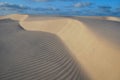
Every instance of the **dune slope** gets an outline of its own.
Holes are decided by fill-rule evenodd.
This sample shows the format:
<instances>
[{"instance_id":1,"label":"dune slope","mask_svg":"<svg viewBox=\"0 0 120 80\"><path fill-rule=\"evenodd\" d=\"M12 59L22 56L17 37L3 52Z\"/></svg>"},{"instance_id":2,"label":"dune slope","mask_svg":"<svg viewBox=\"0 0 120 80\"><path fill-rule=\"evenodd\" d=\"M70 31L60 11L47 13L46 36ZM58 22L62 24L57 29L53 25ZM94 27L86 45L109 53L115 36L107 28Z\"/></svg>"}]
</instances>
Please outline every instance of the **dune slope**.
<instances>
[{"instance_id":1,"label":"dune slope","mask_svg":"<svg viewBox=\"0 0 120 80\"><path fill-rule=\"evenodd\" d=\"M120 78L119 76L120 72L120 68L119 70L120 65L119 61L120 61L120 26L119 28L120 23L114 22L112 22L100 20L84 19L85 18L81 19L77 19L77 21L71 21L72 24L69 24L66 29L62 29L58 34L65 42L73 52L76 57L88 72L91 76L92 76L93 80L119 80ZM74 26L71 26L72 25Z\"/></svg>"},{"instance_id":2,"label":"dune slope","mask_svg":"<svg viewBox=\"0 0 120 80\"><path fill-rule=\"evenodd\" d=\"M71 53L68 49L63 43L60 38L53 34L45 32L37 31L27 31L22 28L17 21L16 21L9 19L3 19L5 20L0 20L0 62L0 80L89 80L88 76L84 73L83 69L79 67L79 66L71 55Z\"/></svg>"},{"instance_id":3,"label":"dune slope","mask_svg":"<svg viewBox=\"0 0 120 80\"><path fill-rule=\"evenodd\" d=\"M68 17L64 18L60 17L56 17L56 19L52 19L52 17L47 19L46 16L44 20L41 20L41 17L37 16L40 18L35 19L35 17L32 21L32 17L29 17L24 22L20 22L24 29L29 30L36 30L54 33L58 35L64 42L67 46L72 52L73 56L76 56L77 61L82 65L90 76L91 76L92 80L119 80L120 78L120 68L119 70L120 64L120 23L119 21L114 21L101 18L102 19L87 17ZM28 19L30 18L30 20Z\"/></svg>"}]
</instances>

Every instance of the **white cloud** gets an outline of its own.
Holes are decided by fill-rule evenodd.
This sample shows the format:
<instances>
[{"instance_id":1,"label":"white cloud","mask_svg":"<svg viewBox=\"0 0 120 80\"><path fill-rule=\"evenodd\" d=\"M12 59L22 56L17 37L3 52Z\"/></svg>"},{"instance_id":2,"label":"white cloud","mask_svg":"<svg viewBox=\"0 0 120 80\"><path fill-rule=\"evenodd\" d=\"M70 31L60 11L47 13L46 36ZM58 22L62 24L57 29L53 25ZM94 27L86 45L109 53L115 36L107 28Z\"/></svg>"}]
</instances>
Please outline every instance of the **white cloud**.
<instances>
[{"instance_id":1,"label":"white cloud","mask_svg":"<svg viewBox=\"0 0 120 80\"><path fill-rule=\"evenodd\" d=\"M5 8L10 9L27 9L30 8L23 5L22 5L18 4L20 5L14 4L13 4L5 2L0 2L0 9L7 9Z\"/></svg>"},{"instance_id":2,"label":"white cloud","mask_svg":"<svg viewBox=\"0 0 120 80\"><path fill-rule=\"evenodd\" d=\"M72 6L78 8L90 6L93 4L89 2L79 2L77 3L76 3Z\"/></svg>"},{"instance_id":3,"label":"white cloud","mask_svg":"<svg viewBox=\"0 0 120 80\"><path fill-rule=\"evenodd\" d=\"M52 1L50 2L55 1L63 1L61 2L69 1L67 2L71 1L69 2L78 1L80 0L33 0L31 1L40 2L48 2Z\"/></svg>"},{"instance_id":4,"label":"white cloud","mask_svg":"<svg viewBox=\"0 0 120 80\"><path fill-rule=\"evenodd\" d=\"M31 0L34 1L38 2L42 2L51 1L49 0Z\"/></svg>"}]
</instances>

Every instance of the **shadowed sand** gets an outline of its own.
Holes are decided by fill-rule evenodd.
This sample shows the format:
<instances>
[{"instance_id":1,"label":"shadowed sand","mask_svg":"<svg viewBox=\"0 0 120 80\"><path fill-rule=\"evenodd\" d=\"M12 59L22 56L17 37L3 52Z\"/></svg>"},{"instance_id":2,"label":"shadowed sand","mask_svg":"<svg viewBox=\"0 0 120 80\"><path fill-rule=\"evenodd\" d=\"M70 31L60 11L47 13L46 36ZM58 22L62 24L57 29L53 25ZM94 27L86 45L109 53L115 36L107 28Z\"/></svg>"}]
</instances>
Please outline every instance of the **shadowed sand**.
<instances>
[{"instance_id":1,"label":"shadowed sand","mask_svg":"<svg viewBox=\"0 0 120 80\"><path fill-rule=\"evenodd\" d=\"M75 57L77 61L80 65L83 69L84 67L85 72L90 76L91 80L120 80L120 38L120 19L115 17L61 17L39 16L28 16L21 21L20 19L19 22L25 30L32 31L42 31L51 33L56 35L61 38L64 43L69 49L71 51L71 55ZM73 79L73 80L77 80L77 79ZM78 79L78 80L82 80L80 79Z\"/></svg>"}]
</instances>

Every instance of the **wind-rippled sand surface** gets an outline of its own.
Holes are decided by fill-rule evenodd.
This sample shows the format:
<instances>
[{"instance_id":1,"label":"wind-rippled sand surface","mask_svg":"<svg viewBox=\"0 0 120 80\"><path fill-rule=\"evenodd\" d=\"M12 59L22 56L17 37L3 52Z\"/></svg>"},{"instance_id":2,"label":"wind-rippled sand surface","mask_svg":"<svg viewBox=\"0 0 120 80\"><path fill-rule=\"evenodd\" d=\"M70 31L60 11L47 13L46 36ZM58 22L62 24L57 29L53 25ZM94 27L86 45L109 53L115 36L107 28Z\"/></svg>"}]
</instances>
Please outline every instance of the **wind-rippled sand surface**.
<instances>
[{"instance_id":1,"label":"wind-rippled sand surface","mask_svg":"<svg viewBox=\"0 0 120 80\"><path fill-rule=\"evenodd\" d=\"M0 63L1 61L0 69L1 73L0 78L2 80L39 80L37 79L44 80L98 80L120 80L120 23L120 19L119 18L111 17L61 17L39 16L17 15L12 15L8 16L0 17L0 18L5 20L0 21L0 56ZM13 19L19 21L8 20L10 19L4 19L4 18L8 18Z\"/></svg>"},{"instance_id":2,"label":"wind-rippled sand surface","mask_svg":"<svg viewBox=\"0 0 120 80\"><path fill-rule=\"evenodd\" d=\"M50 33L38 31L26 31L19 25L17 21L13 21L9 19L4 19L6 20L0 20L0 62L0 80L88 80L87 77L89 76L84 75L82 69L79 68L76 62L73 58L70 53L71 53L64 45L62 41L55 35Z\"/></svg>"}]
</instances>

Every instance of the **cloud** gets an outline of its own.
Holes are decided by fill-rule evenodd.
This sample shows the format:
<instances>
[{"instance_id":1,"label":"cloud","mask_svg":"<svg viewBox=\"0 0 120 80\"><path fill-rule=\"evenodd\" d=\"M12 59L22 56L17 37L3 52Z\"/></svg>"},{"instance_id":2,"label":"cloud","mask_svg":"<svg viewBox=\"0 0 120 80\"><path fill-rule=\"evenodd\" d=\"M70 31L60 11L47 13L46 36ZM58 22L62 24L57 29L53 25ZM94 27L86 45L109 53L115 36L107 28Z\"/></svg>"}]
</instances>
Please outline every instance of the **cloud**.
<instances>
[{"instance_id":1,"label":"cloud","mask_svg":"<svg viewBox=\"0 0 120 80\"><path fill-rule=\"evenodd\" d=\"M110 6L98 6L99 11L109 13L107 12L111 12L112 7Z\"/></svg>"},{"instance_id":2,"label":"cloud","mask_svg":"<svg viewBox=\"0 0 120 80\"><path fill-rule=\"evenodd\" d=\"M62 2L69 1L73 2L76 1L81 1L79 0L33 0L31 1L40 2L47 2L60 1L64 1Z\"/></svg>"},{"instance_id":3,"label":"cloud","mask_svg":"<svg viewBox=\"0 0 120 80\"><path fill-rule=\"evenodd\" d=\"M96 9L92 11L96 14L94 15L101 16L119 16L119 14L118 10L116 10L112 7L110 6L105 5L101 6L96 6Z\"/></svg>"},{"instance_id":4,"label":"cloud","mask_svg":"<svg viewBox=\"0 0 120 80\"><path fill-rule=\"evenodd\" d=\"M73 7L78 8L91 6L93 4L90 2L77 2L79 3L75 3L73 6Z\"/></svg>"},{"instance_id":5,"label":"cloud","mask_svg":"<svg viewBox=\"0 0 120 80\"><path fill-rule=\"evenodd\" d=\"M120 12L120 8L116 8L116 12Z\"/></svg>"},{"instance_id":6,"label":"cloud","mask_svg":"<svg viewBox=\"0 0 120 80\"><path fill-rule=\"evenodd\" d=\"M6 10L10 9L17 10L29 9L30 8L22 5L11 4L6 2L0 2L0 10Z\"/></svg>"},{"instance_id":7,"label":"cloud","mask_svg":"<svg viewBox=\"0 0 120 80\"><path fill-rule=\"evenodd\" d=\"M53 1L51 0L33 0L31 1L40 2L44 2Z\"/></svg>"},{"instance_id":8,"label":"cloud","mask_svg":"<svg viewBox=\"0 0 120 80\"><path fill-rule=\"evenodd\" d=\"M23 12L24 11L32 9L29 7L28 7L21 5L13 4L5 2L0 2L0 15L14 14Z\"/></svg>"},{"instance_id":9,"label":"cloud","mask_svg":"<svg viewBox=\"0 0 120 80\"><path fill-rule=\"evenodd\" d=\"M55 7L51 7L41 8L42 7L34 8L22 5L13 4L5 2L0 2L0 13L1 11L0 15L4 14L2 15L11 14L17 13L28 14L33 14L31 13L39 14L44 13L44 14L52 12L57 12L61 10Z\"/></svg>"},{"instance_id":10,"label":"cloud","mask_svg":"<svg viewBox=\"0 0 120 80\"><path fill-rule=\"evenodd\" d=\"M114 16L119 16L120 18L120 8L118 8L120 7L116 8L113 10L112 10L111 14Z\"/></svg>"},{"instance_id":11,"label":"cloud","mask_svg":"<svg viewBox=\"0 0 120 80\"><path fill-rule=\"evenodd\" d=\"M47 7L46 10L53 11L58 11L61 10L55 7Z\"/></svg>"},{"instance_id":12,"label":"cloud","mask_svg":"<svg viewBox=\"0 0 120 80\"><path fill-rule=\"evenodd\" d=\"M66 5L66 2L65 3L65 4L62 4L61 7L55 6L54 5L54 4L49 5L44 7L43 6L39 6L35 8L31 7L33 6L28 6L24 4L24 5L17 4L13 4L5 2L0 2L0 15L9 14L19 13L24 14L36 14L40 15L38 14L49 15L72 15L70 16L77 15L82 15L86 16L91 15L98 16L102 15L100 16L111 16L109 15L116 16L120 16L120 10L119 6L118 8L116 8L109 6L105 5L99 6L92 4L94 3L88 2L80 2L80 1L78 2L73 2L72 4L68 4ZM46 2L50 1L77 1L78 0L31 0L34 1L42 1L40 2L48 1ZM90 6L94 6L94 8L92 7ZM64 3L64 2L61 2L63 3Z\"/></svg>"}]
</instances>

